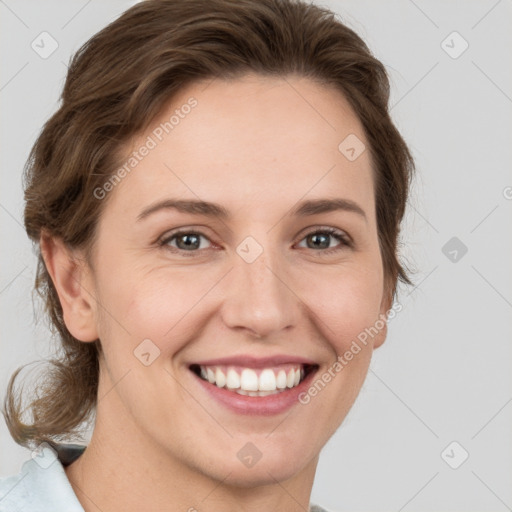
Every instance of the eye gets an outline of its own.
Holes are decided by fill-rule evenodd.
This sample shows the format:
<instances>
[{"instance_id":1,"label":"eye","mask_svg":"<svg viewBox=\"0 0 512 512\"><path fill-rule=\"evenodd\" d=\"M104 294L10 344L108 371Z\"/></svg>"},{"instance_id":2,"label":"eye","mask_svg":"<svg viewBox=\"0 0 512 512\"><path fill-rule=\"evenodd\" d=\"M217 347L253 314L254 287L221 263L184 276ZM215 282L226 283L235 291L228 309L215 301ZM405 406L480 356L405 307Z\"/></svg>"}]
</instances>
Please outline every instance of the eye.
<instances>
[{"instance_id":1,"label":"eye","mask_svg":"<svg viewBox=\"0 0 512 512\"><path fill-rule=\"evenodd\" d=\"M320 249L322 254L330 254L342 250L347 247L352 247L352 243L349 237L345 233L334 228L321 228L323 229L318 229L307 234L302 240L311 241L311 246L307 247L315 250ZM339 244L334 247L330 247L330 243L333 238L338 240Z\"/></svg>"},{"instance_id":2,"label":"eye","mask_svg":"<svg viewBox=\"0 0 512 512\"><path fill-rule=\"evenodd\" d=\"M211 243L208 237L199 232L186 230L180 230L170 234L158 242L159 246L169 249L173 252L177 252L186 257L190 256L193 257L198 255L202 251L211 248L203 246L202 239L206 240ZM350 237L342 231L332 228L322 228L308 233L302 240L310 241L311 243L307 248L312 249L323 254L330 254L353 246ZM331 248L331 243L332 239L336 239L339 243L335 246Z\"/></svg>"},{"instance_id":3,"label":"eye","mask_svg":"<svg viewBox=\"0 0 512 512\"><path fill-rule=\"evenodd\" d=\"M182 251L191 253L190 256L194 256L193 253L200 249L205 249L204 244L201 243L201 239L210 240L200 232L188 231L183 230L181 231L175 232L161 240L158 245L169 248L174 251ZM172 245L175 240L176 245Z\"/></svg>"}]
</instances>

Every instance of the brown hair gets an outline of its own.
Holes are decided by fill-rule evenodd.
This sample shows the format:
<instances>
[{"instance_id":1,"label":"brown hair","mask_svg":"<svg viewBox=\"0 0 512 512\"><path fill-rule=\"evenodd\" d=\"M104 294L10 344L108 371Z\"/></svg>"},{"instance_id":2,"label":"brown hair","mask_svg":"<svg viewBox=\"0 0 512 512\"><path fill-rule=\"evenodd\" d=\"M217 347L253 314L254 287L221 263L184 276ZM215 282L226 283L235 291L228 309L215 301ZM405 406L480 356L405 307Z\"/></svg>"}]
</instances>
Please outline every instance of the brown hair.
<instances>
[{"instance_id":1,"label":"brown hair","mask_svg":"<svg viewBox=\"0 0 512 512\"><path fill-rule=\"evenodd\" d=\"M94 243L95 228L106 202L97 200L93 191L104 184L120 163L119 151L123 144L146 128L177 91L194 81L212 78L235 78L245 73L278 76L294 74L337 87L345 96L362 122L369 145L374 167L378 232L387 289L395 297L398 280L412 285L397 256L397 244L414 165L410 152L388 114L389 83L386 71L357 34L339 21L334 13L322 7L297 0L147 0L132 7L84 44L71 60L58 111L46 122L25 165L25 229L39 252L35 288L44 301L46 315L60 342L61 353L51 360L42 385L27 408L33 415L29 424L22 422L22 393L13 386L21 367L11 376L4 405L4 415L11 435L18 444L29 447L43 441L51 442L74 436L95 409L98 389L100 342L84 343L74 338L66 328L58 296L39 249L40 237L46 233L63 241L68 247L83 249L88 256Z\"/></svg>"}]
</instances>

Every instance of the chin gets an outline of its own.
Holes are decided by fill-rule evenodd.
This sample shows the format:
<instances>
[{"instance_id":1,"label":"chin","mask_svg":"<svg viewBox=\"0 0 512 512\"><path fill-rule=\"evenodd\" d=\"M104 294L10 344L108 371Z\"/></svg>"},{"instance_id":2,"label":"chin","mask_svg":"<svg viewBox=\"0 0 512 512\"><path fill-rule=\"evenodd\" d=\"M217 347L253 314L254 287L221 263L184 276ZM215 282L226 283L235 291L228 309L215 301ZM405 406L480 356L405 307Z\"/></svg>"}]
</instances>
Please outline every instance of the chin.
<instances>
[{"instance_id":1,"label":"chin","mask_svg":"<svg viewBox=\"0 0 512 512\"><path fill-rule=\"evenodd\" d=\"M226 452L215 455L211 454L211 465L203 468L209 476L221 481L225 484L236 487L247 488L274 484L278 481L285 481L306 470L307 466L311 464L316 465L318 454L306 457L300 443L295 444L287 443L279 447L274 443L267 443L266 447L257 452L255 446L249 441L245 441L241 444L246 449L236 450L231 457L226 457Z\"/></svg>"},{"instance_id":2,"label":"chin","mask_svg":"<svg viewBox=\"0 0 512 512\"><path fill-rule=\"evenodd\" d=\"M261 459L254 467L248 468L234 467L229 475L224 481L225 484L235 487L246 488L259 487L267 485L273 485L277 482L282 482L291 478L304 469L288 462L290 461L276 461L275 463L268 461L265 464Z\"/></svg>"}]
</instances>

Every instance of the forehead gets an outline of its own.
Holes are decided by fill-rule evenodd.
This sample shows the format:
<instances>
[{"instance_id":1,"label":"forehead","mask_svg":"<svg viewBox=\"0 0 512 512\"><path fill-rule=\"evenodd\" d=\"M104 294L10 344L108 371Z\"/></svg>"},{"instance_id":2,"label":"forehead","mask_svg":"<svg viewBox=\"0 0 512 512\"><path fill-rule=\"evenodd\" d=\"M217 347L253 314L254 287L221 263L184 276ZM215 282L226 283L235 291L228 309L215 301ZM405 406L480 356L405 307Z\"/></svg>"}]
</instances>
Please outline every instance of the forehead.
<instances>
[{"instance_id":1,"label":"forehead","mask_svg":"<svg viewBox=\"0 0 512 512\"><path fill-rule=\"evenodd\" d=\"M261 212L278 207L291 206L301 199L320 197L346 197L365 204L368 215L373 215L373 181L369 151L363 151L355 160L347 158L343 141L358 141L357 152L367 145L361 123L340 91L331 86L325 86L301 77L278 78L249 75L228 81L217 79L194 83L177 93L154 120L146 131L133 139L124 149L125 164L132 160L130 171L114 191L113 203L127 212L137 205L145 205L167 196L200 199L221 203L231 210L247 209L253 216L256 202Z\"/></svg>"}]
</instances>

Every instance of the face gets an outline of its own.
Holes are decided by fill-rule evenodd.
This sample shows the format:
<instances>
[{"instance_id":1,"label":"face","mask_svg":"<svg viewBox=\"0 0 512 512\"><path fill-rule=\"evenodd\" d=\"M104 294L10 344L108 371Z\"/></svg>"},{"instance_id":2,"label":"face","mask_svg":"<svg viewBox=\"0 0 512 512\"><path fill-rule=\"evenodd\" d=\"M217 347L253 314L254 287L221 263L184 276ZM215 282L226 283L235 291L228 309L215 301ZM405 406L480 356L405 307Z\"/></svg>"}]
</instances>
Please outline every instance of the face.
<instances>
[{"instance_id":1,"label":"face","mask_svg":"<svg viewBox=\"0 0 512 512\"><path fill-rule=\"evenodd\" d=\"M299 77L269 78L248 75L237 80L196 83L180 92L147 131L126 147L126 162L135 150L138 155L123 179L110 190L100 221L87 288L95 298L91 303L91 324L103 347L100 372L103 391L116 390L98 404L98 422L111 425L119 436L130 434L130 444L140 443L197 473L241 485L259 484L289 477L316 464L318 453L346 416L364 381L373 349L385 339L385 328L362 344L357 337L375 324L387 310L375 212L375 198L369 150L340 151L339 144L352 133L368 148L361 124L339 91Z\"/></svg>"}]
</instances>

